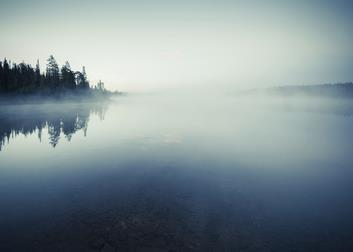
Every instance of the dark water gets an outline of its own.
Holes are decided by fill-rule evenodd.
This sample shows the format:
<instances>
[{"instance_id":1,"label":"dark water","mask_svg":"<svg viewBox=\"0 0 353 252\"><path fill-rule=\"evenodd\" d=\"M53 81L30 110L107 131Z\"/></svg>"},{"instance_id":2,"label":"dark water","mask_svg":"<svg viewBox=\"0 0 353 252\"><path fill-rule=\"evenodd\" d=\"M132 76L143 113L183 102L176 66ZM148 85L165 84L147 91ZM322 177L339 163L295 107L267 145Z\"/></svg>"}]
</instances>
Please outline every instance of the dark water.
<instances>
[{"instance_id":1,"label":"dark water","mask_svg":"<svg viewBox=\"0 0 353 252\"><path fill-rule=\"evenodd\" d=\"M0 251L353 251L353 118L343 104L330 111L328 103L303 103L299 106L282 102L239 101L230 97L206 97L199 99L184 97L131 96L108 103L93 103L2 106L0 114L0 239Z\"/></svg>"}]
</instances>

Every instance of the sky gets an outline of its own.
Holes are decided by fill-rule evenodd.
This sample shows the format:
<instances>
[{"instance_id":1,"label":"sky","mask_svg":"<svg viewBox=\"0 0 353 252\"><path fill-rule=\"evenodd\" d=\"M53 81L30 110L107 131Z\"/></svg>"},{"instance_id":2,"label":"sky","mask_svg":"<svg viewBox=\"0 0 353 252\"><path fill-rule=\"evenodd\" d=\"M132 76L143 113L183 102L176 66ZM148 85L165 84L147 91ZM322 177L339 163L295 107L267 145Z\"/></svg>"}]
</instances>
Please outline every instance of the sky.
<instances>
[{"instance_id":1,"label":"sky","mask_svg":"<svg viewBox=\"0 0 353 252\"><path fill-rule=\"evenodd\" d=\"M64 0L60 1L38 0L16 0L8 1L0 0L0 58L6 57L15 62L24 62L34 65L39 58L43 72L49 55L53 54L61 66L67 59L73 69L78 70L85 66L91 85L102 79L108 89L126 91L150 91L172 89L183 87L234 90L283 85L331 83L353 81L353 1L302 0L292 1L235 1L223 0L213 1L183 0L145 1L141 0L119 1L108 0L92 1Z\"/></svg>"}]
</instances>

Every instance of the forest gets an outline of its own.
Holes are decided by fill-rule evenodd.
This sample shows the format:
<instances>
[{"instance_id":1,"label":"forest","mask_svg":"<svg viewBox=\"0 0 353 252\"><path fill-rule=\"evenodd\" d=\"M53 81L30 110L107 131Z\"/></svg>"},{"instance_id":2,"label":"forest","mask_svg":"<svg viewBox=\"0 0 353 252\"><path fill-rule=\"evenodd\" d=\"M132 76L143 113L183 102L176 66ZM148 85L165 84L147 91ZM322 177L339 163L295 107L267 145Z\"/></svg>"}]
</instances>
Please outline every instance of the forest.
<instances>
[{"instance_id":1,"label":"forest","mask_svg":"<svg viewBox=\"0 0 353 252\"><path fill-rule=\"evenodd\" d=\"M23 62L19 64L12 63L5 58L3 61L0 61L0 95L3 96L38 95L47 96L58 96L70 94L78 95L83 94L107 94L111 93L104 88L104 83L100 81L95 85L91 87L84 66L81 71L73 71L68 61L60 68L55 58L51 55L47 60L45 73L41 72L38 59L35 68L30 65Z\"/></svg>"}]
</instances>

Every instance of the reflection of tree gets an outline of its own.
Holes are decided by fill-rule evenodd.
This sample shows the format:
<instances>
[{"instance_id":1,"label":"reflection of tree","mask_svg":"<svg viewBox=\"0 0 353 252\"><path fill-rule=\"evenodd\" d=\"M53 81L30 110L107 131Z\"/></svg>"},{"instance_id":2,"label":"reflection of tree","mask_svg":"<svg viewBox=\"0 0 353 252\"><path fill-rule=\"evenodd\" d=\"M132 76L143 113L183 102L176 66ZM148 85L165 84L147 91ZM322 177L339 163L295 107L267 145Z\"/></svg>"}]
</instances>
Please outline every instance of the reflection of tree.
<instances>
[{"instance_id":1,"label":"reflection of tree","mask_svg":"<svg viewBox=\"0 0 353 252\"><path fill-rule=\"evenodd\" d=\"M58 119L51 121L47 122L48 126L49 141L52 146L55 147L58 143L60 139L61 129L61 119L58 118Z\"/></svg>"},{"instance_id":2,"label":"reflection of tree","mask_svg":"<svg viewBox=\"0 0 353 252\"><path fill-rule=\"evenodd\" d=\"M21 134L26 135L37 134L40 141L42 140L42 133L43 129L48 128L49 142L54 148L59 142L61 135L63 135L70 141L76 131L83 130L86 136L89 118L91 114L98 115L101 120L104 118L104 115L107 108L107 104L86 104L66 104L44 105L32 105L10 106L3 107L0 113L0 152L2 147L7 142Z\"/></svg>"}]
</instances>

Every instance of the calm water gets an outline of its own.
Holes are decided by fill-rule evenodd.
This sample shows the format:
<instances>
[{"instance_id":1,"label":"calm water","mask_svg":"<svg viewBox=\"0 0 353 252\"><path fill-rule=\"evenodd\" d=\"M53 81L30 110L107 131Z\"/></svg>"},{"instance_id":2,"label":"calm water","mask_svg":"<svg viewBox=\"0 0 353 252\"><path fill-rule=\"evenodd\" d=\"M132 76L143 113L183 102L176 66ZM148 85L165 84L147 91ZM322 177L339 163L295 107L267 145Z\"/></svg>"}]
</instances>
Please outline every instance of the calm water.
<instances>
[{"instance_id":1,"label":"calm water","mask_svg":"<svg viewBox=\"0 0 353 252\"><path fill-rule=\"evenodd\" d=\"M325 102L300 102L245 100L228 96L196 98L192 96L131 95L112 102L100 103L25 105L1 106L0 115L0 251L353 251L353 119L350 107L340 103L332 105Z\"/></svg>"}]
</instances>

